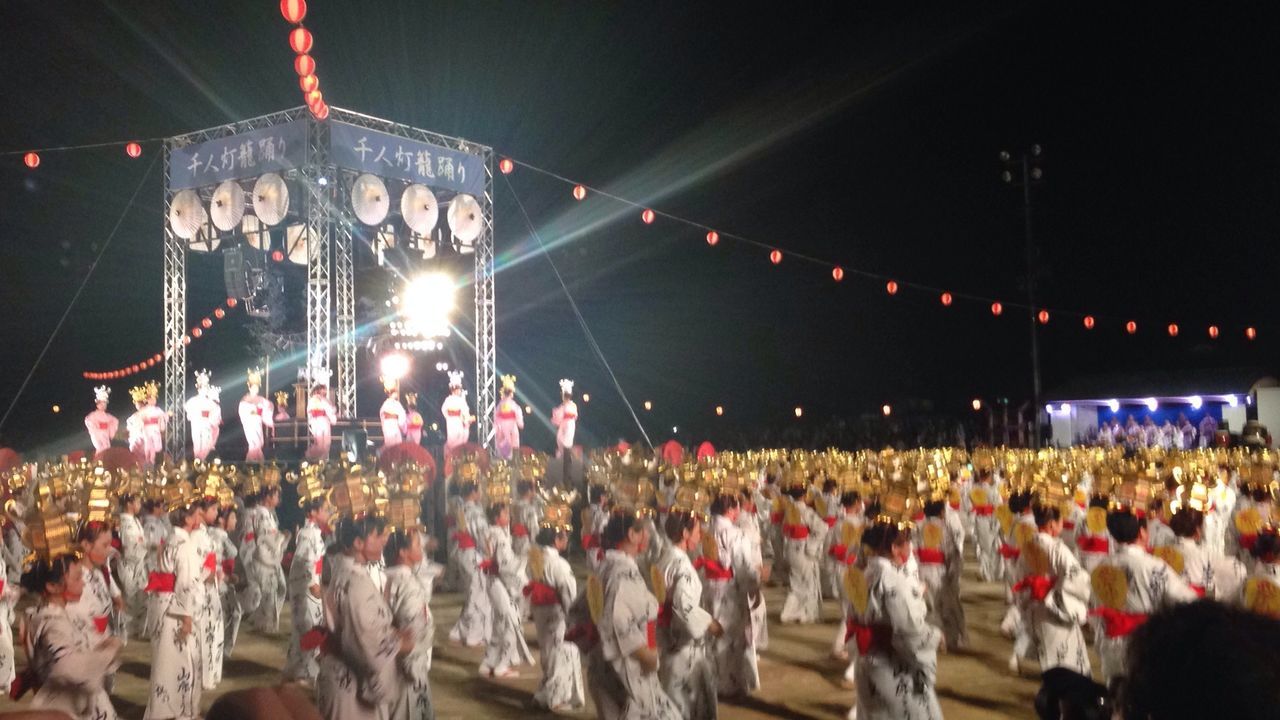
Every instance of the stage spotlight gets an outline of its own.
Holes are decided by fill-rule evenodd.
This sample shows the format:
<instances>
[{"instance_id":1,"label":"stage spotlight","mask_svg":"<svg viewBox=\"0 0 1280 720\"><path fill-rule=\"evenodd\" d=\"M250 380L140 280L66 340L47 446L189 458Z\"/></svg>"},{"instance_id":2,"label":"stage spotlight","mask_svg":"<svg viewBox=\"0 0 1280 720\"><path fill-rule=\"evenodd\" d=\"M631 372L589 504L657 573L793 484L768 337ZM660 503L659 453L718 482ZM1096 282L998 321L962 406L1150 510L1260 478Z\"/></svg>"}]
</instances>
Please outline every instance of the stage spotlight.
<instances>
[{"instance_id":1,"label":"stage spotlight","mask_svg":"<svg viewBox=\"0 0 1280 720\"><path fill-rule=\"evenodd\" d=\"M1193 410L1200 410L1203 404L1203 400L1200 396L1196 395L1189 398L1190 405Z\"/></svg>"},{"instance_id":2,"label":"stage spotlight","mask_svg":"<svg viewBox=\"0 0 1280 720\"><path fill-rule=\"evenodd\" d=\"M1156 398L1147 398L1144 402L1148 409L1153 412L1157 410L1158 406L1158 402Z\"/></svg>"},{"instance_id":3,"label":"stage spotlight","mask_svg":"<svg viewBox=\"0 0 1280 720\"><path fill-rule=\"evenodd\" d=\"M408 329L428 337L447 335L449 330L449 318L455 304L455 287L452 279L442 273L429 273L415 278L406 284L400 296L400 312L404 316Z\"/></svg>"},{"instance_id":4,"label":"stage spotlight","mask_svg":"<svg viewBox=\"0 0 1280 720\"><path fill-rule=\"evenodd\" d=\"M1120 404L1118 400L1112 399L1107 402L1108 408L1114 413L1118 412L1120 408Z\"/></svg>"},{"instance_id":5,"label":"stage spotlight","mask_svg":"<svg viewBox=\"0 0 1280 720\"><path fill-rule=\"evenodd\" d=\"M394 381L398 381L408 375L410 370L410 360L408 356L402 353L388 353L382 357L379 364L381 374L384 379Z\"/></svg>"}]
</instances>

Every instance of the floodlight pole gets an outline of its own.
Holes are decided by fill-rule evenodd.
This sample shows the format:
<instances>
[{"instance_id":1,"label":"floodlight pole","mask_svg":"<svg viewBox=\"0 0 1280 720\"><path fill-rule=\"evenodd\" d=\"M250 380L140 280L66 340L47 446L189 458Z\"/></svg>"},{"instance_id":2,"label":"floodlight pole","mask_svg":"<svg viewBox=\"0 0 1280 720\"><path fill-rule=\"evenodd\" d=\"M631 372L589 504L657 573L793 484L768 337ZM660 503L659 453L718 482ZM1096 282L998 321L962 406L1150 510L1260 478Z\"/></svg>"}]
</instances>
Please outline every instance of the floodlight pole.
<instances>
[{"instance_id":1,"label":"floodlight pole","mask_svg":"<svg viewBox=\"0 0 1280 720\"><path fill-rule=\"evenodd\" d=\"M1020 171L1023 200L1024 227L1026 254L1026 275L1028 314L1030 337L1030 355L1032 370L1032 408L1033 413L1031 446L1039 450L1041 443L1041 435L1039 426L1041 390L1040 358L1038 340L1038 310L1035 292L1035 252L1032 217L1031 185L1041 181L1043 174L1038 164L1042 157L1042 147L1034 143L1028 150L1015 159L1006 151L1000 152L1000 157L1006 168L1002 174L1002 179L1007 183L1014 184L1012 168Z\"/></svg>"}]
</instances>

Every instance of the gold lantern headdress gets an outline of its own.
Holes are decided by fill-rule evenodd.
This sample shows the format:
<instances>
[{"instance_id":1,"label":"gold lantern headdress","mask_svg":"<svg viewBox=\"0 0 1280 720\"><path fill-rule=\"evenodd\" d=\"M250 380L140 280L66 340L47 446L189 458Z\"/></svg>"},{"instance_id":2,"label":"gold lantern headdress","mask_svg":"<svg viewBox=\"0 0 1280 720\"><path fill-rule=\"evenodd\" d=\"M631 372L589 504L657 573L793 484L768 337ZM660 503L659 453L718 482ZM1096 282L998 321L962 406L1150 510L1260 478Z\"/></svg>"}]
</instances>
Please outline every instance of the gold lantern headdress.
<instances>
[{"instance_id":1,"label":"gold lantern headdress","mask_svg":"<svg viewBox=\"0 0 1280 720\"><path fill-rule=\"evenodd\" d=\"M539 527L552 529L558 532L571 533L573 528L572 517L572 506L577 498L577 491L566 493L557 488L550 492L542 494L544 503L542 516L539 521Z\"/></svg>"},{"instance_id":2,"label":"gold lantern headdress","mask_svg":"<svg viewBox=\"0 0 1280 720\"><path fill-rule=\"evenodd\" d=\"M346 468L335 465L326 466L325 479L330 489L328 496L338 515L351 519L357 519L376 512L376 503L375 490L370 478L366 478L364 468L357 464Z\"/></svg>"},{"instance_id":3,"label":"gold lantern headdress","mask_svg":"<svg viewBox=\"0 0 1280 720\"><path fill-rule=\"evenodd\" d=\"M261 387L262 376L263 372L261 368L254 367L246 370L247 378L247 385L252 386Z\"/></svg>"},{"instance_id":4,"label":"gold lantern headdress","mask_svg":"<svg viewBox=\"0 0 1280 720\"><path fill-rule=\"evenodd\" d=\"M37 487L31 512L27 518L27 525L23 539L26 546L31 549L31 553L26 559L27 563L37 559L48 562L64 554L76 552L74 546L77 530L74 524L68 520L59 503L54 500L51 492L41 492Z\"/></svg>"},{"instance_id":5,"label":"gold lantern headdress","mask_svg":"<svg viewBox=\"0 0 1280 720\"><path fill-rule=\"evenodd\" d=\"M134 386L129 389L129 393L133 402L136 404L145 402L148 397L148 388L145 386Z\"/></svg>"}]
</instances>

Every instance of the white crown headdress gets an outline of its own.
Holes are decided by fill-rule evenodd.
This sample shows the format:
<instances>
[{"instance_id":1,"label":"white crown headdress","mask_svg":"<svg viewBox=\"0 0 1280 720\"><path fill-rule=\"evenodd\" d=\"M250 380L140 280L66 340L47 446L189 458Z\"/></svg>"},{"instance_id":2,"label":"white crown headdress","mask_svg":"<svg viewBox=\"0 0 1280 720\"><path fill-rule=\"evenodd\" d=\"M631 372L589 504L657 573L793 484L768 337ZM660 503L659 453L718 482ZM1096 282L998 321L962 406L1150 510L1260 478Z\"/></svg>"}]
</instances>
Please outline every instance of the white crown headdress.
<instances>
[{"instance_id":1,"label":"white crown headdress","mask_svg":"<svg viewBox=\"0 0 1280 720\"><path fill-rule=\"evenodd\" d=\"M464 373L461 371L448 371L449 381L449 388L462 388L463 380Z\"/></svg>"},{"instance_id":2,"label":"white crown headdress","mask_svg":"<svg viewBox=\"0 0 1280 720\"><path fill-rule=\"evenodd\" d=\"M94 388L95 402L109 403L109 400L111 391L109 387L104 385L105 386L98 386Z\"/></svg>"},{"instance_id":3,"label":"white crown headdress","mask_svg":"<svg viewBox=\"0 0 1280 720\"><path fill-rule=\"evenodd\" d=\"M323 368L312 368L309 372L309 380L314 385L319 385L328 386L332 374L330 369L321 367Z\"/></svg>"},{"instance_id":4,"label":"white crown headdress","mask_svg":"<svg viewBox=\"0 0 1280 720\"><path fill-rule=\"evenodd\" d=\"M572 394L574 386L574 381L569 379L561 379L559 383L562 393L567 394Z\"/></svg>"},{"instance_id":5,"label":"white crown headdress","mask_svg":"<svg viewBox=\"0 0 1280 720\"><path fill-rule=\"evenodd\" d=\"M204 389L209 387L211 375L211 372L206 369L195 371L195 385L197 389Z\"/></svg>"}]
</instances>

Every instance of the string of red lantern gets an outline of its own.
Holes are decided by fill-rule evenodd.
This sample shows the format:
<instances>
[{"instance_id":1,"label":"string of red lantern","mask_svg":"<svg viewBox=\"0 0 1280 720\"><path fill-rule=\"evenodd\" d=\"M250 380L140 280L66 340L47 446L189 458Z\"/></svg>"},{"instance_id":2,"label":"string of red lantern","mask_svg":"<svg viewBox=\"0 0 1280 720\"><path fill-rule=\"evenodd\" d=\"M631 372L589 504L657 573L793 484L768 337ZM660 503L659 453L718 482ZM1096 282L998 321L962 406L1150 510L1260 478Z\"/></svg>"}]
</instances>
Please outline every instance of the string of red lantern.
<instances>
[{"instance_id":1,"label":"string of red lantern","mask_svg":"<svg viewBox=\"0 0 1280 720\"><path fill-rule=\"evenodd\" d=\"M49 153L122 146L125 153L130 159L139 158L143 152L143 143L160 143L164 138L151 138L143 140L126 140L51 147L31 149L0 151L0 157L19 155L25 167L33 170L39 167L43 160L42 154Z\"/></svg>"},{"instance_id":2,"label":"string of red lantern","mask_svg":"<svg viewBox=\"0 0 1280 720\"><path fill-rule=\"evenodd\" d=\"M165 349L164 353L157 353L137 362L114 370L98 371L82 371L82 377L91 380L110 380L123 378L140 373L162 363L164 359L174 348L170 347ZM220 306L213 309L209 316L205 317L182 338L183 345L190 345L193 340L202 338L204 331L212 328L215 320L221 320L225 318L228 312ZM238 304L237 298L227 298L225 302L226 308L236 308Z\"/></svg>"},{"instance_id":3,"label":"string of red lantern","mask_svg":"<svg viewBox=\"0 0 1280 720\"><path fill-rule=\"evenodd\" d=\"M301 24L307 13L307 5L305 0L280 0L280 11L285 20L294 26L288 37L289 46L295 54L294 67L305 104L316 119L325 120L329 114L329 107L324 101L316 71L316 63L311 54L314 44L314 38L311 32Z\"/></svg>"},{"instance_id":4,"label":"string of red lantern","mask_svg":"<svg viewBox=\"0 0 1280 720\"><path fill-rule=\"evenodd\" d=\"M1035 320L1042 325L1048 325L1053 314L1080 318L1085 331L1094 330L1098 323L1097 316L1077 310L1055 308L1035 307L1016 302L1003 303L997 299L974 294L948 291L919 282L903 281L870 271L848 267L842 264L786 249L785 254L810 263L830 268L832 280L840 284L848 272L869 279L885 282L885 290L889 296L896 296L902 287L935 294L944 307L950 307L957 298L989 305L991 314L996 317L1002 316L1006 306L1035 312ZM781 265L785 251L779 247L736 234L724 233L706 224L647 206L641 203L579 182L545 169L508 157L499 160L499 168L503 175L511 175L518 166L572 186L572 195L576 201L584 201L589 191L609 199L641 210L641 220L646 225L652 225L659 217L705 231L707 245L716 248L722 237L767 250L770 264ZM1242 333L1249 342L1257 338L1258 329L1248 325ZM1127 320L1123 327L1130 336L1137 333L1137 321ZM1170 337L1178 337L1180 329L1178 323L1169 323L1166 330ZM1220 334L1218 325L1209 325L1208 332L1209 339L1217 339Z\"/></svg>"}]
</instances>

